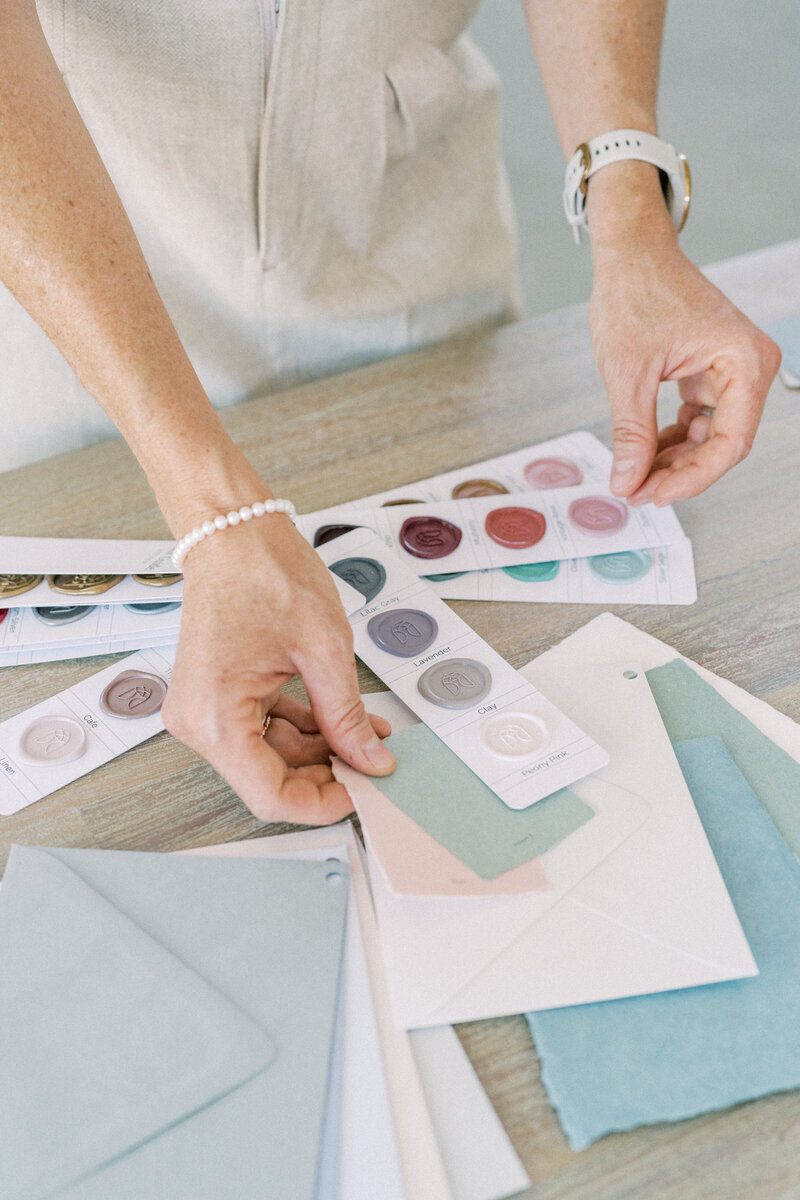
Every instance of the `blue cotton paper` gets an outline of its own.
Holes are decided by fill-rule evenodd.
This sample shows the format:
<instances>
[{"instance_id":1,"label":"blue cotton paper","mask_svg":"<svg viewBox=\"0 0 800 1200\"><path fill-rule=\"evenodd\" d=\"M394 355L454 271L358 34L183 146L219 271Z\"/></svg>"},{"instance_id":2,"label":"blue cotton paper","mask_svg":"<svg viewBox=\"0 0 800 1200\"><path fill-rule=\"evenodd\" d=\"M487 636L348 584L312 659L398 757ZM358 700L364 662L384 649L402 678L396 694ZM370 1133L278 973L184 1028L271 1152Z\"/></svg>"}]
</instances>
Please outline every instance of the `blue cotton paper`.
<instances>
[{"instance_id":1,"label":"blue cotton paper","mask_svg":"<svg viewBox=\"0 0 800 1200\"><path fill-rule=\"evenodd\" d=\"M571 1146L578 1151L605 1134L646 1124L683 1119L800 1085L800 867L719 737L711 737L675 743L677 757L761 974L757 977L654 995L529 1014L527 1018L542 1062L542 1077Z\"/></svg>"}]
</instances>

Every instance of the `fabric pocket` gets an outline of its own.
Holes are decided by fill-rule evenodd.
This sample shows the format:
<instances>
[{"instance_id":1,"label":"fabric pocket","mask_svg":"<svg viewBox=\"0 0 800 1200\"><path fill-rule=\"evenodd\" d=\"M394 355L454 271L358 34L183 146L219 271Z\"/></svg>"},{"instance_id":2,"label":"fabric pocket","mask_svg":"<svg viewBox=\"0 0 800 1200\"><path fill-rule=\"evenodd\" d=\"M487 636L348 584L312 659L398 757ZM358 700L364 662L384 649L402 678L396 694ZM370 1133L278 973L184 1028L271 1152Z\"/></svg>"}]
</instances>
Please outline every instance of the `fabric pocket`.
<instances>
[{"instance_id":1,"label":"fabric pocket","mask_svg":"<svg viewBox=\"0 0 800 1200\"><path fill-rule=\"evenodd\" d=\"M473 98L471 88L452 59L434 44L419 41L408 45L403 54L392 62L384 72L386 118L386 153L389 162L402 158L446 132L471 106Z\"/></svg>"}]
</instances>

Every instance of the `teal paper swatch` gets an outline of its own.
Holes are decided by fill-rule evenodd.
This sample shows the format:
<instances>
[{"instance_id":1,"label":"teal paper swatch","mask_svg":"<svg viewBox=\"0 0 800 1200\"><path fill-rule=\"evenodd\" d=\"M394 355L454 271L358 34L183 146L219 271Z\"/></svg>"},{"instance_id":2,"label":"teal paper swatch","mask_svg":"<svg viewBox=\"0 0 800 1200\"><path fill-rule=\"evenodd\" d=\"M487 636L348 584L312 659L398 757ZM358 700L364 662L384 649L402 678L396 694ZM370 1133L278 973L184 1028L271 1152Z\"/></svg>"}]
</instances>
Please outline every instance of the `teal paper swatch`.
<instances>
[{"instance_id":1,"label":"teal paper swatch","mask_svg":"<svg viewBox=\"0 0 800 1200\"><path fill-rule=\"evenodd\" d=\"M791 850L800 856L800 765L752 724L686 663L678 659L645 673L670 739L674 741L718 735L724 740L735 762L767 811Z\"/></svg>"},{"instance_id":2,"label":"teal paper swatch","mask_svg":"<svg viewBox=\"0 0 800 1200\"><path fill-rule=\"evenodd\" d=\"M593 810L568 789L563 789L524 810L510 810L425 724L418 724L386 739L397 759L397 768L391 776L372 778L371 782L431 836L480 877L491 880L552 848L593 817Z\"/></svg>"},{"instance_id":3,"label":"teal paper swatch","mask_svg":"<svg viewBox=\"0 0 800 1200\"><path fill-rule=\"evenodd\" d=\"M339 863L187 857L160 854L14 847L0 897L0 1078L4 1110L0 1128L0 1192L5 1200L37 1200L55 1193L67 1200L128 1200L166 1196L173 1200L241 1200L242 1196L269 1195L270 1200L314 1200L346 913L347 867Z\"/></svg>"},{"instance_id":4,"label":"teal paper swatch","mask_svg":"<svg viewBox=\"0 0 800 1200\"><path fill-rule=\"evenodd\" d=\"M582 1149L604 1134L657 1122L679 1120L779 1091L800 1087L800 867L719 737L677 742L675 751L761 974L757 977L672 992L529 1014L527 1018L542 1062L542 1077L572 1148Z\"/></svg>"}]
</instances>

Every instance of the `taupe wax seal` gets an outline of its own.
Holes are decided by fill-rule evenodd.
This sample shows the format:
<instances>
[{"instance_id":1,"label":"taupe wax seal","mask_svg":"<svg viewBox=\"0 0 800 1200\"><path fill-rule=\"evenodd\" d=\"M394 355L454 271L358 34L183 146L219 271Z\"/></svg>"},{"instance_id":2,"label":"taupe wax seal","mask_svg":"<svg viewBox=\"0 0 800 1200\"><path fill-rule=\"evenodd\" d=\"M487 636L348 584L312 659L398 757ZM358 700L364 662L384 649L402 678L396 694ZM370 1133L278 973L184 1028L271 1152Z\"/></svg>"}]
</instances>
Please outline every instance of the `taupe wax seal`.
<instances>
[{"instance_id":1,"label":"taupe wax seal","mask_svg":"<svg viewBox=\"0 0 800 1200\"><path fill-rule=\"evenodd\" d=\"M125 719L140 718L152 715L160 710L167 691L167 683L161 676L140 670L128 670L122 672L111 681L104 690L100 698L100 706L103 712L111 716Z\"/></svg>"},{"instance_id":2,"label":"taupe wax seal","mask_svg":"<svg viewBox=\"0 0 800 1200\"><path fill-rule=\"evenodd\" d=\"M99 594L105 592L113 587L123 579L124 575L57 574L59 575L47 575L47 582L52 590L64 594Z\"/></svg>"},{"instance_id":3,"label":"taupe wax seal","mask_svg":"<svg viewBox=\"0 0 800 1200\"><path fill-rule=\"evenodd\" d=\"M32 589L42 582L43 576L28 574L0 574L0 597L6 598L19 595Z\"/></svg>"}]
</instances>

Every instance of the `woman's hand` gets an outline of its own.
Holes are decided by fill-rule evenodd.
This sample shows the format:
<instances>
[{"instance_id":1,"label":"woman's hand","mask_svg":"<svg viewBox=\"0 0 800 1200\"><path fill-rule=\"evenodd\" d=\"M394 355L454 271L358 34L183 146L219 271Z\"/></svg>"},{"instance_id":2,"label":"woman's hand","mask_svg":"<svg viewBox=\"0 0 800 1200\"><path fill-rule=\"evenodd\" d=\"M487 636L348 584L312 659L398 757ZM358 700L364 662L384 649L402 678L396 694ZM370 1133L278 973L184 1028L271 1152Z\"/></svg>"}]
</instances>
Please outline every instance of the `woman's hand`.
<instances>
[{"instance_id":1,"label":"woman's hand","mask_svg":"<svg viewBox=\"0 0 800 1200\"><path fill-rule=\"evenodd\" d=\"M592 237L594 281L590 306L590 323L595 353L611 404L614 450L611 490L635 504L651 501L663 506L701 493L746 456L752 445L770 386L780 365L780 349L741 313L680 251L659 192L648 212L644 202L627 223L619 216L625 200L614 196L615 218L604 225L596 215L600 205L611 202L610 188L617 184L609 167L591 179L589 197L595 204L595 226ZM658 432L656 405L660 381L677 380L682 400L676 423ZM645 164L622 164L634 169Z\"/></svg>"},{"instance_id":2,"label":"woman's hand","mask_svg":"<svg viewBox=\"0 0 800 1200\"><path fill-rule=\"evenodd\" d=\"M332 751L357 769L372 775L387 775L394 767L394 757L379 739L391 732L387 721L367 716L359 695L350 628L327 568L284 515L273 514L244 523L201 542L185 559L183 610L177 660L163 712L166 728L209 760L259 819L317 825L335 822L353 810L345 788L334 780L328 762ZM311 704L311 710L279 690L294 674L302 675ZM267 712L273 717L263 740L262 725Z\"/></svg>"}]
</instances>

